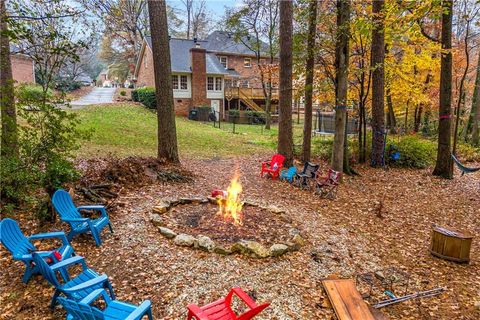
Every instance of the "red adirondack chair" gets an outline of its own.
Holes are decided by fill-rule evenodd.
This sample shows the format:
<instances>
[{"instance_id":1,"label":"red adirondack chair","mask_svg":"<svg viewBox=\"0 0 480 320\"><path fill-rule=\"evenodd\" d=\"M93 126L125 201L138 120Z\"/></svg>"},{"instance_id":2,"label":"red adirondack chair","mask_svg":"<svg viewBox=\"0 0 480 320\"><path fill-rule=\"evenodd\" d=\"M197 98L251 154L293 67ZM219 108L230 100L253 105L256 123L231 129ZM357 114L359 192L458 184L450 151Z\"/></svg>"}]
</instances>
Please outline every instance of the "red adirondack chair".
<instances>
[{"instance_id":1,"label":"red adirondack chair","mask_svg":"<svg viewBox=\"0 0 480 320\"><path fill-rule=\"evenodd\" d=\"M270 303L266 303L258 305L239 287L233 287L226 297L201 307L196 306L198 305L192 304L188 305L188 320L194 319L201 320L250 320L267 307L268 307ZM246 304L250 309L241 315L236 315L231 306L232 299L234 294Z\"/></svg>"},{"instance_id":2,"label":"red adirondack chair","mask_svg":"<svg viewBox=\"0 0 480 320\"><path fill-rule=\"evenodd\" d=\"M271 175L273 180L275 180L279 175L279 173L283 165L285 158L283 155L279 154L274 154L272 157L271 161L268 161L262 162L262 166L260 176L263 177L265 173L269 174Z\"/></svg>"},{"instance_id":3,"label":"red adirondack chair","mask_svg":"<svg viewBox=\"0 0 480 320\"><path fill-rule=\"evenodd\" d=\"M316 182L316 193L320 195L323 198L327 198L331 199L335 198L336 194L337 188L340 182L342 176L342 172L334 171L333 169L329 169L326 177L321 177L318 170L315 178Z\"/></svg>"}]
</instances>

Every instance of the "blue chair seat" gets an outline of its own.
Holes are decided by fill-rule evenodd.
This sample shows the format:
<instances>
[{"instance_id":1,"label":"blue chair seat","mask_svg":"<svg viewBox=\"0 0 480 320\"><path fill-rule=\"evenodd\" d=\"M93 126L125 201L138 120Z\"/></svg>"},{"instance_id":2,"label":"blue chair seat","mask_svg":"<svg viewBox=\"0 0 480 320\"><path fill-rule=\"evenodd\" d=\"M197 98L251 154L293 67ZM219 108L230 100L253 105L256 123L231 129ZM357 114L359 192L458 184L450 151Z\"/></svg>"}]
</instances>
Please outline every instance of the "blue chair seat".
<instances>
[{"instance_id":1,"label":"blue chair seat","mask_svg":"<svg viewBox=\"0 0 480 320\"><path fill-rule=\"evenodd\" d=\"M54 251L58 251L61 255L61 260L69 258L74 255L74 251L67 238L63 232L54 232L37 234L27 237L23 234L16 221L12 219L7 218L0 221L0 240L2 243L12 255L13 259L24 263L26 269L22 280L26 284L31 277L31 276L39 272L38 268L33 262L32 252L36 252L43 258L50 257L54 263L58 261L53 254ZM60 247L50 251L37 251L37 249L31 242L35 241L54 238L60 239L62 243Z\"/></svg>"},{"instance_id":2,"label":"blue chair seat","mask_svg":"<svg viewBox=\"0 0 480 320\"><path fill-rule=\"evenodd\" d=\"M90 232L94 239L97 246L101 246L101 239L100 235L103 228L108 225L111 232L113 233L113 231L108 215L104 206L100 205L89 205L77 207L75 206L69 193L64 190L60 189L53 194L52 201L55 210L59 213L60 219L70 225L70 231L68 235L68 239L71 240L75 235ZM81 213L80 210L92 210L100 212L101 217L97 219L84 218Z\"/></svg>"}]
</instances>

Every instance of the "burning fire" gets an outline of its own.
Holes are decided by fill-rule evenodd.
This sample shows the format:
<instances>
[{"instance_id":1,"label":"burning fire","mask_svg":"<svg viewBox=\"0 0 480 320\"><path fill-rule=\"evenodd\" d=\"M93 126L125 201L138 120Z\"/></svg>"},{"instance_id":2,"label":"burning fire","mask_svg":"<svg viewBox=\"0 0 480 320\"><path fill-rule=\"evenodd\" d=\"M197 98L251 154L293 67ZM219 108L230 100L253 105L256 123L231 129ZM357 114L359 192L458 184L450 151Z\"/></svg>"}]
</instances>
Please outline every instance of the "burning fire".
<instances>
[{"instance_id":1,"label":"burning fire","mask_svg":"<svg viewBox=\"0 0 480 320\"><path fill-rule=\"evenodd\" d=\"M242 203L240 199L240 194L242 191L242 187L239 181L239 175L236 173L227 189L226 197L218 199L219 210L218 213L223 215L224 219L228 221L231 219L236 226L242 225L242 216L241 212L242 208Z\"/></svg>"}]
</instances>

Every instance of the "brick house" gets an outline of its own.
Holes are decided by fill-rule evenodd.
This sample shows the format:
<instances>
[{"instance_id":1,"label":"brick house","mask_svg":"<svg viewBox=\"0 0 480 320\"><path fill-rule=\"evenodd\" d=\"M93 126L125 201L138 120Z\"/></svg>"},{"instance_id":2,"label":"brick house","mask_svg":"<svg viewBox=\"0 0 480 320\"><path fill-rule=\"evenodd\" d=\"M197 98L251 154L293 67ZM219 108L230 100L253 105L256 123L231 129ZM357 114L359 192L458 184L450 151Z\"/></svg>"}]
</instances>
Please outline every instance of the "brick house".
<instances>
[{"instance_id":1,"label":"brick house","mask_svg":"<svg viewBox=\"0 0 480 320\"><path fill-rule=\"evenodd\" d=\"M173 90L175 110L178 115L187 115L190 109L197 106L210 106L223 116L229 108L240 109L251 109L261 111L264 101L258 67L254 53L243 44L234 42L231 36L227 32L215 31L204 40L191 40L174 38L170 38L170 44ZM154 86L153 57L151 47L151 37L146 37L142 45L136 65L133 79L137 87ZM278 98L276 89L273 98L274 105Z\"/></svg>"},{"instance_id":2,"label":"brick house","mask_svg":"<svg viewBox=\"0 0 480 320\"><path fill-rule=\"evenodd\" d=\"M19 53L19 49L15 46L11 45L10 48L11 54L10 59L11 57L11 64L12 68L13 80L19 83L35 83L35 73L34 66L35 68L34 62L31 58L23 54Z\"/></svg>"}]
</instances>

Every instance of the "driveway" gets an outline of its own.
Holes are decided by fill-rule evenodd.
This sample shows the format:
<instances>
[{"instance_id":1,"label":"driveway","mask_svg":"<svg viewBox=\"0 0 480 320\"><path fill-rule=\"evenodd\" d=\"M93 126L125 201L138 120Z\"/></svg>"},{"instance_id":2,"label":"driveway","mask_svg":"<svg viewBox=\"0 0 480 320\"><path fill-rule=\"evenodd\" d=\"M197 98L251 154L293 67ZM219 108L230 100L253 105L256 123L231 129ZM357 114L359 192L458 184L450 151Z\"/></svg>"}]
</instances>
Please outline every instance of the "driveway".
<instances>
[{"instance_id":1,"label":"driveway","mask_svg":"<svg viewBox=\"0 0 480 320\"><path fill-rule=\"evenodd\" d=\"M75 109L79 109L85 106L97 104L108 103L113 103L113 98L116 88L109 88L95 87L91 92L77 100L71 102L71 107Z\"/></svg>"}]
</instances>

